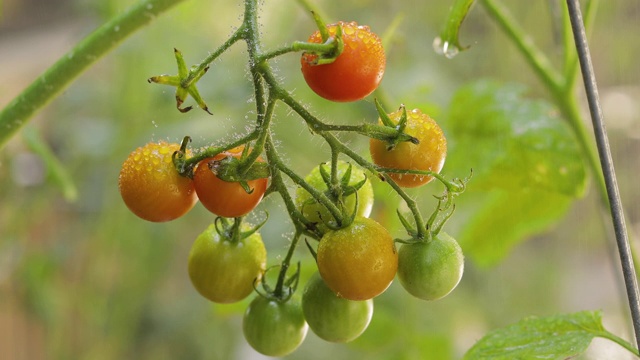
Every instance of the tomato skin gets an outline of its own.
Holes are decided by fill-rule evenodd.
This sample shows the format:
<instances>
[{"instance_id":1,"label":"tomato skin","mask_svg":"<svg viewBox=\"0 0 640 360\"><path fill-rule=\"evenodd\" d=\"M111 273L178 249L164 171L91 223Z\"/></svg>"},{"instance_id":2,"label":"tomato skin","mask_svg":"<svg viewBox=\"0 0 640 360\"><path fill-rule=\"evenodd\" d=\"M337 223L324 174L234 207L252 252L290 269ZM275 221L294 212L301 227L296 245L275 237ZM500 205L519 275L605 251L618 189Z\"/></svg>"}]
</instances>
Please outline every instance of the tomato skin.
<instances>
[{"instance_id":1,"label":"tomato skin","mask_svg":"<svg viewBox=\"0 0 640 360\"><path fill-rule=\"evenodd\" d=\"M464 257L461 249L455 239L445 233L439 233L430 243L423 242L412 244L403 244L399 250L399 257L398 278L403 287L412 295L423 300L437 300L449 294L457 285L462 277L464 269Z\"/></svg>"},{"instance_id":2,"label":"tomato skin","mask_svg":"<svg viewBox=\"0 0 640 360\"><path fill-rule=\"evenodd\" d=\"M318 58L315 54L304 53L301 58L301 69L305 80L310 88L317 94L326 99L337 102L348 102L360 100L372 93L378 86L383 76L386 64L386 58L381 40L368 26L359 26L354 22L338 22L342 26L344 47L343 52L331 63L327 64L315 65L314 61ZM309 37L308 42L313 43L323 43L320 32L316 31ZM326 26L332 36L336 34L337 24Z\"/></svg>"},{"instance_id":3,"label":"tomato skin","mask_svg":"<svg viewBox=\"0 0 640 360\"><path fill-rule=\"evenodd\" d=\"M296 190L296 204L298 208L307 219L312 222L317 223L319 228L323 231L328 231L326 223L334 221L334 218L328 210L321 204L314 200L310 193L301 187ZM367 217L371 214L374 199L372 183L367 179L365 183L357 192L357 197L358 207L356 212L356 216ZM319 165L310 172L304 180L315 188L323 192L328 189L320 173ZM352 165L352 171L349 183L350 186L357 184L366 178L364 171L355 165ZM344 204L349 213L355 211L356 201L356 193L343 198ZM342 178L349 166L348 162L338 161L338 178ZM330 164L326 164L325 167L330 173Z\"/></svg>"},{"instance_id":4,"label":"tomato skin","mask_svg":"<svg viewBox=\"0 0 640 360\"><path fill-rule=\"evenodd\" d=\"M199 163L194 172L194 180L195 190L200 201L209 211L219 216L230 218L244 216L253 210L259 203L262 199L267 188L268 178L263 178L247 181L248 185L253 191L251 194L247 193L238 182L229 182L221 180L209 169L208 164L212 161L221 160L228 156L239 158L242 153L242 147L238 147L210 158L204 159ZM263 161L260 157L257 161Z\"/></svg>"},{"instance_id":5,"label":"tomato skin","mask_svg":"<svg viewBox=\"0 0 640 360\"><path fill-rule=\"evenodd\" d=\"M198 200L192 180L179 174L174 165L172 159L173 153L181 148L179 144L161 141L157 143L151 142L133 151L123 163L119 176L119 190L122 198L128 208L140 218L153 222L164 222L176 219L189 211Z\"/></svg>"},{"instance_id":6,"label":"tomato skin","mask_svg":"<svg viewBox=\"0 0 640 360\"><path fill-rule=\"evenodd\" d=\"M410 142L401 142L392 150L387 150L387 142L370 138L370 152L374 163L383 167L399 169L430 171L439 173L444 165L447 149L447 142L442 130L435 121L417 109L407 111L407 123L405 132L409 135L416 137L419 141L417 145ZM429 176L405 174L389 173L390 177L400 186L409 188L421 186L431 181L433 177ZM403 111L399 110L388 115L396 125L401 117Z\"/></svg>"},{"instance_id":7,"label":"tomato skin","mask_svg":"<svg viewBox=\"0 0 640 360\"><path fill-rule=\"evenodd\" d=\"M360 217L356 217L351 225L346 227L326 233L320 241L317 251L317 260L319 271L327 286L339 296L351 300L367 300L375 297L385 291L394 279L398 265L398 254L392 237L385 228L372 219Z\"/></svg>"},{"instance_id":8,"label":"tomato skin","mask_svg":"<svg viewBox=\"0 0 640 360\"><path fill-rule=\"evenodd\" d=\"M188 272L192 284L201 295L213 302L220 303L234 303L247 297L253 290L254 279L260 279L265 269L267 253L260 234L256 232L248 237L235 242L230 241L219 234L215 225L211 224L205 231L198 236L192 246L188 260ZM243 225L243 231L249 230L248 225Z\"/></svg>"},{"instance_id":9,"label":"tomato skin","mask_svg":"<svg viewBox=\"0 0 640 360\"><path fill-rule=\"evenodd\" d=\"M243 317L243 333L248 343L257 351L264 355L276 357L284 356L296 350L305 339L308 329L302 310L300 296L294 295L286 303L258 295L249 305Z\"/></svg>"},{"instance_id":10,"label":"tomato skin","mask_svg":"<svg viewBox=\"0 0 640 360\"><path fill-rule=\"evenodd\" d=\"M342 298L337 296L325 283L322 279L319 273L315 273L306 284L302 297L302 307L305 318L309 326L314 333L325 341L341 343L349 342L357 338L365 331L369 324L373 314L373 300L355 301Z\"/></svg>"}]
</instances>

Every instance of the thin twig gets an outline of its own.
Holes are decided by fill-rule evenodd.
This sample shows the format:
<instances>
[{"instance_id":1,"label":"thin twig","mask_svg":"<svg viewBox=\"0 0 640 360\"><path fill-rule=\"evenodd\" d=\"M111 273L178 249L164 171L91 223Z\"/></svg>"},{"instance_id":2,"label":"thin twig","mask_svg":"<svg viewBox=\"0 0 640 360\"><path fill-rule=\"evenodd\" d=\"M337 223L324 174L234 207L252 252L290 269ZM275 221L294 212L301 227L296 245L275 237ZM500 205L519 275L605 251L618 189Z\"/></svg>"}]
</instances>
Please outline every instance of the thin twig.
<instances>
[{"instance_id":1,"label":"thin twig","mask_svg":"<svg viewBox=\"0 0 640 360\"><path fill-rule=\"evenodd\" d=\"M636 344L640 349L640 300L637 279L631 255L630 245L621 201L607 135L603 119L602 109L600 105L597 86L585 32L584 24L578 0L567 0L569 14L583 79L593 125L596 142L606 186L610 209L624 278L635 335Z\"/></svg>"}]
</instances>

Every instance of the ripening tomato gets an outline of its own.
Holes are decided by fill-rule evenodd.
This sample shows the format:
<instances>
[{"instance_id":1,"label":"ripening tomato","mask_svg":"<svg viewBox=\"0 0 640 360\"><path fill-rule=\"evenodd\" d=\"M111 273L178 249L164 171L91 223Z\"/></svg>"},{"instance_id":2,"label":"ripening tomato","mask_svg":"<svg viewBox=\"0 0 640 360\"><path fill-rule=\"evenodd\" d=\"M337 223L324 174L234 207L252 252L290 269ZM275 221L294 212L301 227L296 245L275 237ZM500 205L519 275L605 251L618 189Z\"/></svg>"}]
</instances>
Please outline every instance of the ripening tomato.
<instances>
[{"instance_id":1,"label":"ripening tomato","mask_svg":"<svg viewBox=\"0 0 640 360\"><path fill-rule=\"evenodd\" d=\"M231 303L239 301L248 296L253 290L254 281L261 278L266 266L266 250L259 232L255 232L249 236L235 241L220 234L215 224L211 224L204 232L199 235L193 244L188 259L188 271L192 284L201 295L213 302L220 303ZM250 230L248 225L243 224L242 231Z\"/></svg>"},{"instance_id":2,"label":"ripening tomato","mask_svg":"<svg viewBox=\"0 0 640 360\"><path fill-rule=\"evenodd\" d=\"M354 22L339 22L343 30L343 37L344 47L342 53L330 64L316 64L318 56L311 53L303 53L301 60L302 72L305 80L310 88L321 97L335 102L348 102L362 99L373 92L378 86L382 79L386 63L386 58L380 38L366 26L360 26ZM321 33L317 31L309 37L308 42L313 43L322 43ZM336 34L337 24L327 25L327 27L332 37Z\"/></svg>"},{"instance_id":3,"label":"ripening tomato","mask_svg":"<svg viewBox=\"0 0 640 360\"><path fill-rule=\"evenodd\" d=\"M352 341L358 337L365 331L369 324L373 314L373 299L361 301L354 301L339 297L326 285L319 273L315 273L309 280L306 285L302 297L302 306L304 315L307 322L312 331L321 338L326 341L343 343Z\"/></svg>"},{"instance_id":4,"label":"ripening tomato","mask_svg":"<svg viewBox=\"0 0 640 360\"><path fill-rule=\"evenodd\" d=\"M386 290L395 277L398 265L398 255L393 238L384 227L372 219L357 216L350 225L334 231L327 232L320 240L317 251L317 261L319 271L327 286L339 296L351 300L367 300L379 295Z\"/></svg>"},{"instance_id":5,"label":"ripening tomato","mask_svg":"<svg viewBox=\"0 0 640 360\"><path fill-rule=\"evenodd\" d=\"M243 147L238 147L201 161L197 166L194 175L194 180L195 190L200 201L209 211L219 216L230 218L244 216L253 210L259 203L262 199L267 188L268 178L263 178L247 181L249 187L254 190L248 194L239 182L231 182L223 181L214 174L209 167L212 162L217 160L221 160L228 156L239 158L242 153ZM260 157L257 161L263 161Z\"/></svg>"},{"instance_id":6,"label":"ripening tomato","mask_svg":"<svg viewBox=\"0 0 640 360\"><path fill-rule=\"evenodd\" d=\"M402 142L398 144L391 150L387 150L387 142L370 138L370 152L374 163L383 167L397 169L429 171L439 173L444 164L447 150L447 142L442 130L434 120L419 110L415 109L407 112L407 121L405 133L419 139L419 144L414 144L410 142ZM390 177L400 186L409 188L423 185L431 181L434 177L423 175L389 173ZM402 116L402 111L398 110L389 114L390 119L397 124Z\"/></svg>"},{"instance_id":7,"label":"ripening tomato","mask_svg":"<svg viewBox=\"0 0 640 360\"><path fill-rule=\"evenodd\" d=\"M157 143L149 143L133 151L123 163L119 176L119 190L123 200L129 209L140 218L154 222L163 222L175 219L183 215L193 207L198 199L194 190L194 185L192 180L179 174L174 165L172 159L173 153L181 148L179 144L161 141Z\"/></svg>"},{"instance_id":8,"label":"ripening tomato","mask_svg":"<svg viewBox=\"0 0 640 360\"><path fill-rule=\"evenodd\" d=\"M349 186L353 186L366 179L366 182L357 191L357 199L358 207L356 212L356 193L353 193L343 198L343 202L349 214L355 211L357 216L366 217L370 215L373 205L374 198L373 193L373 188L370 181L366 177L364 171L355 165L351 165L351 176L349 180ZM309 221L316 223L321 230L326 232L328 229L325 224L335 220L326 207L316 201L309 192L300 187L296 192L296 204L298 208ZM330 164L324 164L314 168L305 179L308 184L323 192L327 192L328 188L320 173L320 166L323 166L330 173ZM337 170L338 178L341 179L349 167L349 163L339 160Z\"/></svg>"},{"instance_id":9,"label":"ripening tomato","mask_svg":"<svg viewBox=\"0 0 640 360\"><path fill-rule=\"evenodd\" d=\"M299 347L306 337L308 329L302 310L300 297L295 295L286 301L272 300L259 295L249 304L243 318L243 335L252 348L264 355L275 357L280 357L289 354Z\"/></svg>"},{"instance_id":10,"label":"ripening tomato","mask_svg":"<svg viewBox=\"0 0 640 360\"><path fill-rule=\"evenodd\" d=\"M448 295L458 284L461 279L464 268L464 258L461 248L455 239L445 233L440 233L431 242L421 242L410 244L403 244L399 250L398 278L403 287L412 295L423 300L436 300Z\"/></svg>"}]
</instances>

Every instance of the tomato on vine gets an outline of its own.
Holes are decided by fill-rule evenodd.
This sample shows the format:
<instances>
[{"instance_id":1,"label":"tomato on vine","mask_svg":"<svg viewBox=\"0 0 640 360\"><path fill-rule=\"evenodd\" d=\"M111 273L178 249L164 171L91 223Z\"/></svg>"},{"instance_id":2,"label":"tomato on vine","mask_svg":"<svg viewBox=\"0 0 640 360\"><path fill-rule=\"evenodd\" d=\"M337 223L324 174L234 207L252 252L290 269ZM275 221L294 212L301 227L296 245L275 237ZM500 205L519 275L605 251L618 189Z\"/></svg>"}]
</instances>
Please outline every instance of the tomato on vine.
<instances>
[{"instance_id":1,"label":"tomato on vine","mask_svg":"<svg viewBox=\"0 0 640 360\"><path fill-rule=\"evenodd\" d=\"M151 142L133 151L123 163L119 176L119 190L122 198L128 208L140 218L154 222L163 222L175 219L183 215L191 209L198 200L192 180L179 174L173 163L173 154L180 149L180 144L161 141L156 143Z\"/></svg>"},{"instance_id":2,"label":"tomato on vine","mask_svg":"<svg viewBox=\"0 0 640 360\"><path fill-rule=\"evenodd\" d=\"M405 133L418 139L419 143L401 142L389 151L387 142L376 139L370 139L370 151L373 162L379 166L394 169L429 171L439 173L444 164L447 150L447 142L442 130L434 120L426 114L422 113L418 108L407 112L407 117ZM410 188L424 185L432 180L433 176L393 173L388 174L399 186ZM388 114L390 119L397 125L403 113L402 109Z\"/></svg>"},{"instance_id":3,"label":"tomato on vine","mask_svg":"<svg viewBox=\"0 0 640 360\"><path fill-rule=\"evenodd\" d=\"M461 248L455 239L445 233L440 233L428 242L419 242L408 244L404 244L399 248L398 278L402 286L412 295L423 300L437 300L449 294L458 284L463 274L464 268L464 258Z\"/></svg>"},{"instance_id":4,"label":"tomato on vine","mask_svg":"<svg viewBox=\"0 0 640 360\"><path fill-rule=\"evenodd\" d=\"M319 273L315 273L306 284L302 297L302 307L305 318L309 326L314 333L325 341L343 343L352 341L361 335L367 329L373 314L373 300L355 301L339 297L326 285Z\"/></svg>"},{"instance_id":5,"label":"tomato on vine","mask_svg":"<svg viewBox=\"0 0 640 360\"><path fill-rule=\"evenodd\" d=\"M285 356L296 350L305 339L308 329L302 310L300 297L295 295L287 300L280 300L259 295L249 304L243 318L243 335L252 348L264 355L275 357Z\"/></svg>"},{"instance_id":6,"label":"tomato on vine","mask_svg":"<svg viewBox=\"0 0 640 360\"><path fill-rule=\"evenodd\" d=\"M357 216L350 225L334 231L330 231L323 236L318 245L317 256L318 269L327 286L339 296L351 300L367 300L379 295L386 290L395 277L398 265L398 254L392 237L384 227L372 219Z\"/></svg>"},{"instance_id":7,"label":"tomato on vine","mask_svg":"<svg viewBox=\"0 0 640 360\"><path fill-rule=\"evenodd\" d=\"M386 63L386 58L380 38L366 26L360 26L355 22L341 22L327 26L331 36L335 36L339 24L342 28L342 39L344 43L343 51L333 62L326 64L317 64L318 55L311 53L303 53L301 60L301 70L305 80L310 88L321 97L335 102L348 102L362 99L373 92L378 86L383 76ZM308 42L313 43L322 43L323 41L320 31L316 31L309 37Z\"/></svg>"},{"instance_id":8,"label":"tomato on vine","mask_svg":"<svg viewBox=\"0 0 640 360\"><path fill-rule=\"evenodd\" d=\"M230 182L222 180L214 173L210 167L217 161L221 160L229 156L239 158L242 154L244 147L241 146L200 161L195 169L193 182L195 186L195 190L200 201L208 210L217 215L230 218L243 216L252 211L260 202L266 191L268 182L268 178L261 178L247 181L248 187L252 190L249 194L239 182ZM258 158L259 163L264 160Z\"/></svg>"},{"instance_id":9,"label":"tomato on vine","mask_svg":"<svg viewBox=\"0 0 640 360\"><path fill-rule=\"evenodd\" d=\"M356 216L367 217L370 215L373 205L374 198L373 193L373 187L362 169L356 166L340 160L337 166L337 175L339 179L343 178L351 166L351 171L347 186L353 187L364 181L364 184L354 192L342 197L342 201L347 212L350 216L355 210ZM296 190L296 204L299 209L307 220L317 224L322 231L328 231L326 224L331 222L335 223L334 218L328 209L320 203L307 191L301 187ZM305 181L314 188L326 193L328 189L326 182L321 174L320 166L329 171L330 164L323 164L316 167L305 177ZM357 210L356 207L356 195L357 197Z\"/></svg>"},{"instance_id":10,"label":"tomato on vine","mask_svg":"<svg viewBox=\"0 0 640 360\"><path fill-rule=\"evenodd\" d=\"M231 303L239 301L248 296L253 290L254 281L260 278L265 270L266 264L266 250L259 232L251 232L249 226L244 224L239 228L229 228L224 226L224 222L218 217L217 223L212 224L198 236L192 246L188 260L188 272L192 284L201 295L213 302L220 303ZM241 231L246 233L233 234L229 231Z\"/></svg>"}]
</instances>

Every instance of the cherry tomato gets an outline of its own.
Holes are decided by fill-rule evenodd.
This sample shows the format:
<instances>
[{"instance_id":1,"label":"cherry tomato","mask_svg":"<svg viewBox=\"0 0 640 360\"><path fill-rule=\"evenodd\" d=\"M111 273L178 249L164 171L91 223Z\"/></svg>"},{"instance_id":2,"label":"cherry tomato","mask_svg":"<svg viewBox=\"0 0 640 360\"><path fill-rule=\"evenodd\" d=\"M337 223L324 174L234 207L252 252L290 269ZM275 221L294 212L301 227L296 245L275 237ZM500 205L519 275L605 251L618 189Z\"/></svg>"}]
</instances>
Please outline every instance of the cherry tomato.
<instances>
[{"instance_id":1,"label":"cherry tomato","mask_svg":"<svg viewBox=\"0 0 640 360\"><path fill-rule=\"evenodd\" d=\"M329 222L334 222L334 218L328 210L314 199L311 194L302 188L298 188L296 192L296 203L306 219L317 224L322 231L326 231L329 229L324 225ZM371 182L367 179L363 186L357 190L357 198L358 206L356 216L368 217L372 211L374 197ZM328 188L320 173L320 166L323 166L330 173L330 164L325 164L314 168L305 179L308 184L323 192L327 191ZM351 176L348 184L352 186L357 184L366 178L365 174L362 169L352 164ZM356 202L356 194L354 193L343 198L343 203L350 214L355 210ZM342 178L349 166L348 162L339 161L338 166L338 178Z\"/></svg>"},{"instance_id":2,"label":"cherry tomato","mask_svg":"<svg viewBox=\"0 0 640 360\"><path fill-rule=\"evenodd\" d=\"M348 102L362 99L373 92L378 86L383 76L386 63L386 58L381 41L377 35L371 31L368 26L359 26L354 22L339 22L343 30L343 36L344 48L342 52L332 63L317 65L317 55L309 53L303 53L301 60L302 72L305 80L310 88L321 97L335 102ZM322 43L321 33L317 31L309 37L308 42L313 43ZM327 26L331 35L335 35L338 23Z\"/></svg>"},{"instance_id":3,"label":"cherry tomato","mask_svg":"<svg viewBox=\"0 0 640 360\"><path fill-rule=\"evenodd\" d=\"M267 356L280 357L289 354L299 347L305 338L308 330L308 326L304 318L301 305L300 297L295 295L285 302L266 298L259 294L249 305L243 317L243 332L246 340L255 350Z\"/></svg>"},{"instance_id":4,"label":"cherry tomato","mask_svg":"<svg viewBox=\"0 0 640 360\"><path fill-rule=\"evenodd\" d=\"M228 156L232 156L238 158L241 156L243 147L238 147L204 160L199 163L194 173L194 178L195 190L200 201L207 209L218 216L227 217L239 217L247 214L253 210L262 199L266 190L268 182L268 178L263 178L247 181L248 185L253 191L249 193L237 182L229 182L219 179L210 169L208 165L213 161L222 159ZM263 161L260 157L257 161Z\"/></svg>"},{"instance_id":5,"label":"cherry tomato","mask_svg":"<svg viewBox=\"0 0 640 360\"><path fill-rule=\"evenodd\" d=\"M266 250L260 234L256 232L249 236L235 242L219 233L215 225L211 224L204 232L199 235L193 244L188 258L188 272L192 283L198 292L207 299L217 303L231 303L239 301L248 296L253 290L254 280L261 278L266 266ZM243 231L248 231L250 226L242 225Z\"/></svg>"},{"instance_id":6,"label":"cherry tomato","mask_svg":"<svg viewBox=\"0 0 640 360\"><path fill-rule=\"evenodd\" d=\"M310 279L306 285L302 297L302 306L304 315L307 322L312 331L321 338L327 341L340 343L349 342L357 338L365 331L369 324L373 314L373 299L361 301L348 300L337 296L325 283L322 279L319 273L315 273Z\"/></svg>"},{"instance_id":7,"label":"cherry tomato","mask_svg":"<svg viewBox=\"0 0 640 360\"><path fill-rule=\"evenodd\" d=\"M394 242L388 231L374 220L367 218L357 217L349 226L326 233L320 241L317 251L317 260L319 271L327 286L339 296L351 300L368 300L384 292L394 279L398 264L398 256Z\"/></svg>"},{"instance_id":8,"label":"cherry tomato","mask_svg":"<svg viewBox=\"0 0 640 360\"><path fill-rule=\"evenodd\" d=\"M399 257L398 278L403 287L412 295L423 300L436 300L448 295L457 285L461 279L464 268L464 259L462 251L456 240L445 233L440 233L430 242L420 242L412 244L403 244L399 250Z\"/></svg>"},{"instance_id":9,"label":"cherry tomato","mask_svg":"<svg viewBox=\"0 0 640 360\"><path fill-rule=\"evenodd\" d=\"M196 204L197 199L192 180L179 174L172 161L172 154L179 149L181 145L162 141L157 143L149 143L133 151L123 163L119 176L119 190L123 200L128 208L135 214L143 219L154 222L163 222L175 219L185 214Z\"/></svg>"},{"instance_id":10,"label":"cherry tomato","mask_svg":"<svg viewBox=\"0 0 640 360\"><path fill-rule=\"evenodd\" d=\"M407 123L405 132L419 140L419 144L414 144L410 142L400 142L393 150L387 150L387 142L375 139L370 139L370 152L374 163L383 167L399 169L430 171L439 173L444 164L447 150L447 142L442 130L435 121L417 109L407 112ZM432 176L393 173L389 173L390 177L401 186L409 188L424 185L432 180ZM396 124L400 119L403 111L399 110L388 115Z\"/></svg>"}]
</instances>

